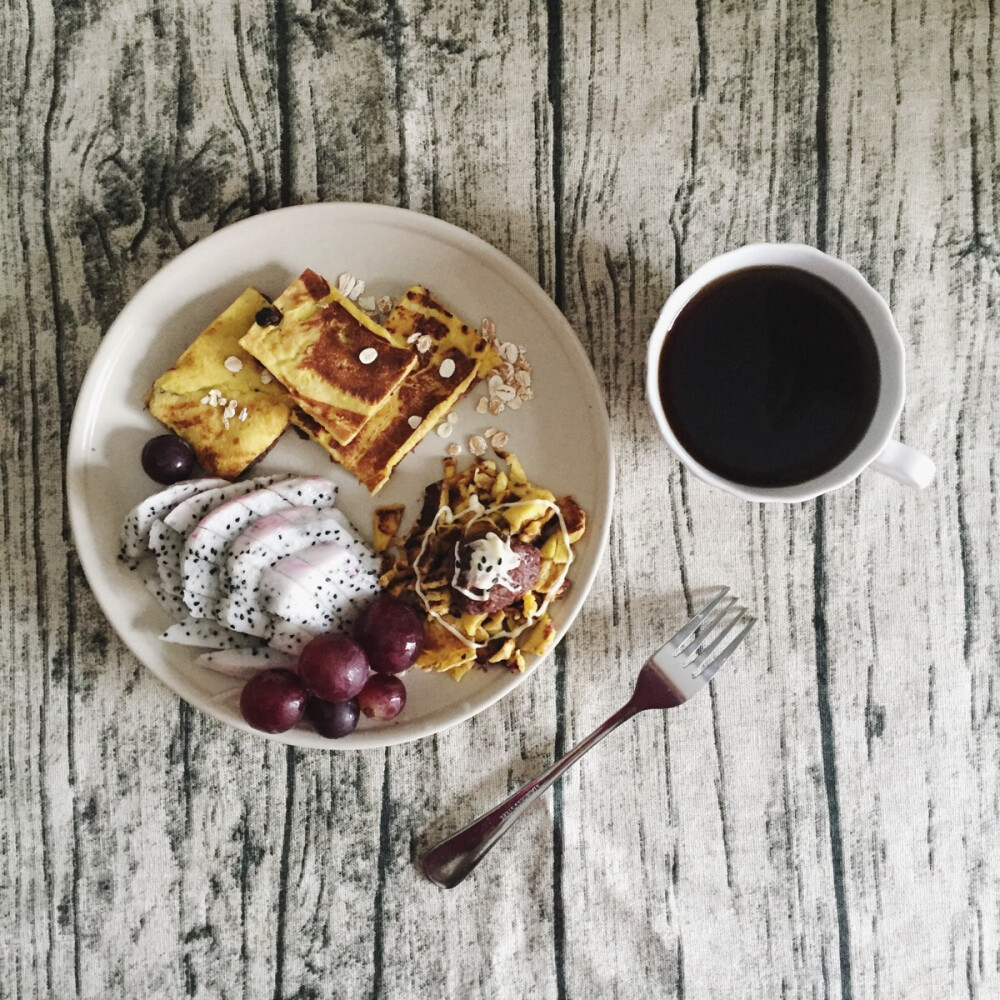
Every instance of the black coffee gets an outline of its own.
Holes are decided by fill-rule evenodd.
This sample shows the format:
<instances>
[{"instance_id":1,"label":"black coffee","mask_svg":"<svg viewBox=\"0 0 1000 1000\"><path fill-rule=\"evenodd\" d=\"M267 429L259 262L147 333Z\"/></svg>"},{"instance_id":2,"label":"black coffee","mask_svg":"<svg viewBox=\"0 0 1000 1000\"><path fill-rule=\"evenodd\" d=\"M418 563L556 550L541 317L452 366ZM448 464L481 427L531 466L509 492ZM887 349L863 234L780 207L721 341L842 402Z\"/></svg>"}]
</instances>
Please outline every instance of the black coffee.
<instances>
[{"instance_id":1,"label":"black coffee","mask_svg":"<svg viewBox=\"0 0 1000 1000\"><path fill-rule=\"evenodd\" d=\"M880 371L876 347L860 314L841 294L818 278L793 268L761 265L734 272L706 286L683 308L666 337L659 364L659 389L666 416L680 444L705 468L729 480L754 487L778 487L800 484L833 468L855 448L871 422L879 395Z\"/></svg>"}]
</instances>

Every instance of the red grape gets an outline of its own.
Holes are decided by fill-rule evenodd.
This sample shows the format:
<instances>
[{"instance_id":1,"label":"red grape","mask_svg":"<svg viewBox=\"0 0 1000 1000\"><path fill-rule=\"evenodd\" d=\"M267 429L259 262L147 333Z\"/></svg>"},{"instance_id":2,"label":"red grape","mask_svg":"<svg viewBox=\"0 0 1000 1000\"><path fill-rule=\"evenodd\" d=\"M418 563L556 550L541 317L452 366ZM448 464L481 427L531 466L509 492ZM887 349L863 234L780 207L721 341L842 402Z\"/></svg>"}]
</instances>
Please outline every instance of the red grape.
<instances>
[{"instance_id":1,"label":"red grape","mask_svg":"<svg viewBox=\"0 0 1000 1000\"><path fill-rule=\"evenodd\" d=\"M383 721L388 721L396 717L404 708L406 700L406 691L403 682L396 676L384 673L377 673L371 675L359 694L357 699L361 710L367 718L373 718Z\"/></svg>"},{"instance_id":2,"label":"red grape","mask_svg":"<svg viewBox=\"0 0 1000 1000\"><path fill-rule=\"evenodd\" d=\"M279 733L292 729L302 718L306 707L307 693L303 685L295 674L285 669L269 669L261 672L248 681L241 692L240 709L244 719L253 728L269 733Z\"/></svg>"},{"instance_id":3,"label":"red grape","mask_svg":"<svg viewBox=\"0 0 1000 1000\"><path fill-rule=\"evenodd\" d=\"M328 738L340 738L350 734L357 726L360 712L357 698L336 702L330 702L311 697L307 702L306 713L319 735Z\"/></svg>"},{"instance_id":4,"label":"red grape","mask_svg":"<svg viewBox=\"0 0 1000 1000\"><path fill-rule=\"evenodd\" d=\"M194 466L195 458L194 451L187 442L173 434L164 434L150 439L143 448L141 456L142 467L148 476L156 482L166 485L172 484L188 478Z\"/></svg>"},{"instance_id":5,"label":"red grape","mask_svg":"<svg viewBox=\"0 0 1000 1000\"><path fill-rule=\"evenodd\" d=\"M299 662L299 675L309 692L317 698L332 702L345 701L356 696L364 685L369 673L369 662L362 647L344 634L317 635L301 652Z\"/></svg>"},{"instance_id":6,"label":"red grape","mask_svg":"<svg viewBox=\"0 0 1000 1000\"><path fill-rule=\"evenodd\" d=\"M424 635L421 617L413 607L401 599L388 595L382 595L371 602L362 613L355 627L355 637L367 654L373 670L389 673L399 673L409 668L424 649Z\"/></svg>"}]
</instances>

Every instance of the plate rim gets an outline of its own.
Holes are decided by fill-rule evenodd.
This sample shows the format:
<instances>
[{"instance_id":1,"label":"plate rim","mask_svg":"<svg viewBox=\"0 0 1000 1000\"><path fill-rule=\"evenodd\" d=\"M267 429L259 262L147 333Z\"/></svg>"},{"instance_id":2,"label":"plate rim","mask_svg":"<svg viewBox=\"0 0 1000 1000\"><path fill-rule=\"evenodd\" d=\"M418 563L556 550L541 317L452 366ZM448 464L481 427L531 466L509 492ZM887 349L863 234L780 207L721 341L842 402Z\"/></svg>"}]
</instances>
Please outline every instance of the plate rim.
<instances>
[{"instance_id":1,"label":"plate rim","mask_svg":"<svg viewBox=\"0 0 1000 1000\"><path fill-rule=\"evenodd\" d=\"M261 212L218 229L187 246L142 283L107 327L90 361L75 401L66 451L65 487L72 542L88 585L109 625L142 666L178 698L229 728L297 748L348 751L383 748L418 741L445 732L492 707L532 675L568 633L590 593L608 550L616 477L612 432L606 401L591 360L578 334L545 289L517 262L479 236L452 223L412 209L376 203L345 201L307 203ZM389 723L336 740L326 740L311 731L294 729L278 734L261 733L190 689L184 680L148 662L132 642L132 628L124 632L116 626L110 606L114 593L95 572L101 562L101 551L86 542L86 506L83 480L86 467L86 448L93 436L99 403L133 313L142 314L143 299L185 266L189 258L207 253L214 242L278 217L330 215L349 216L358 212L368 220L403 226L458 246L465 253L476 252L492 270L507 271L508 280L529 290L532 303L549 314L560 329L559 342L574 358L589 384L588 401L596 412L595 426L601 431L596 454L597 476L604 485L604 517L588 540L595 548L590 566L583 578L574 577L574 588L582 593L576 608L559 629L556 645L546 655L534 659L522 673L507 673L500 681L454 709L447 721L426 723L422 726Z\"/></svg>"}]
</instances>

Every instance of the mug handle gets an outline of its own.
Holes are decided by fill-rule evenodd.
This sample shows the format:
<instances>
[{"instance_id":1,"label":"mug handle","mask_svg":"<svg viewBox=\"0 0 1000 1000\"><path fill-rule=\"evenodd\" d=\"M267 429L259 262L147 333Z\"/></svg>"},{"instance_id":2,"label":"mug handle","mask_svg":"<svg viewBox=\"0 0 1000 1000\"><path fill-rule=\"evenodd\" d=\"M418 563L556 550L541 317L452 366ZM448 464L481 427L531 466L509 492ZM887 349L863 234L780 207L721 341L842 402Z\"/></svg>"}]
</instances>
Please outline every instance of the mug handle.
<instances>
[{"instance_id":1,"label":"mug handle","mask_svg":"<svg viewBox=\"0 0 1000 1000\"><path fill-rule=\"evenodd\" d=\"M922 489L929 485L935 474L935 464L930 458L913 448L891 439L882 451L871 464L871 468L906 485Z\"/></svg>"}]
</instances>

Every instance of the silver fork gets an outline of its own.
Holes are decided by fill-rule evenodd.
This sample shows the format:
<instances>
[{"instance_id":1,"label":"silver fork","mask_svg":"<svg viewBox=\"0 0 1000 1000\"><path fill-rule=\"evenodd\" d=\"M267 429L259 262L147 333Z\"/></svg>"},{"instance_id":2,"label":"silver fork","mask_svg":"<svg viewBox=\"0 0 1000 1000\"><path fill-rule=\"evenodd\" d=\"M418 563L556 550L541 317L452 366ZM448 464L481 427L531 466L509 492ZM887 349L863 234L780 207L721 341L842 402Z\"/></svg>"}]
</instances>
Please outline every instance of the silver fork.
<instances>
[{"instance_id":1,"label":"silver fork","mask_svg":"<svg viewBox=\"0 0 1000 1000\"><path fill-rule=\"evenodd\" d=\"M603 738L622 723L643 710L672 708L682 704L707 685L743 640L756 621L728 593L730 588L724 587L648 660L640 670L631 699L595 731L541 775L514 793L498 806L431 849L420 861L422 872L433 882L445 888L452 888L466 878L532 802L567 769Z\"/></svg>"}]
</instances>

